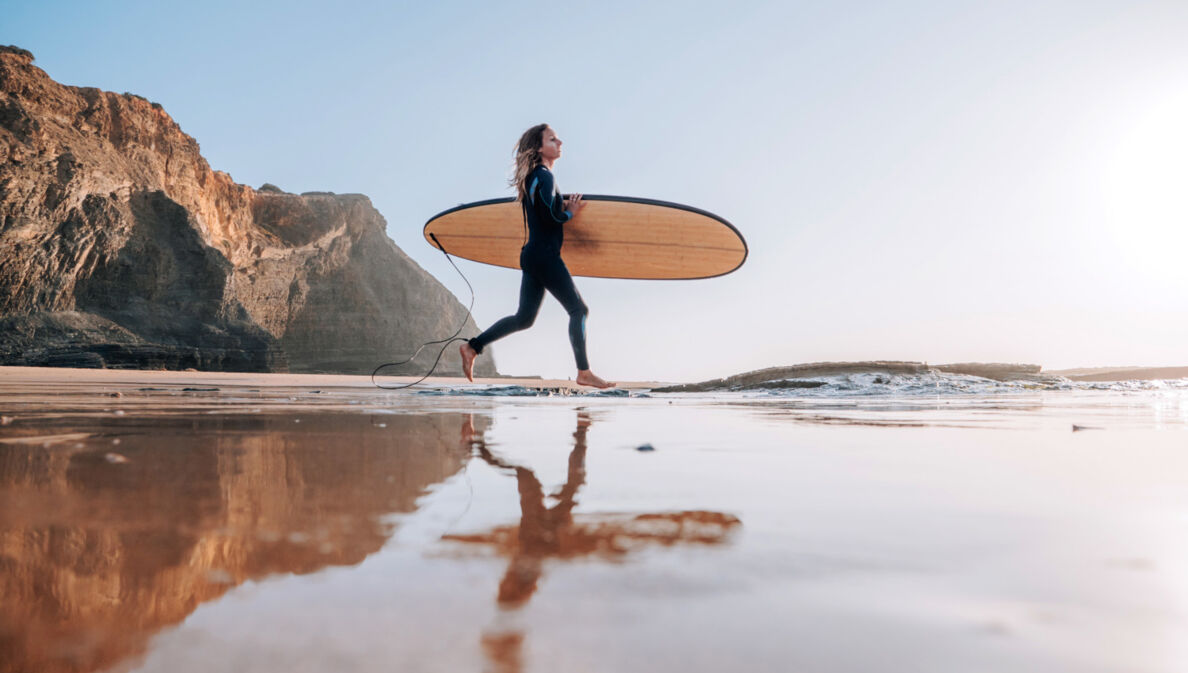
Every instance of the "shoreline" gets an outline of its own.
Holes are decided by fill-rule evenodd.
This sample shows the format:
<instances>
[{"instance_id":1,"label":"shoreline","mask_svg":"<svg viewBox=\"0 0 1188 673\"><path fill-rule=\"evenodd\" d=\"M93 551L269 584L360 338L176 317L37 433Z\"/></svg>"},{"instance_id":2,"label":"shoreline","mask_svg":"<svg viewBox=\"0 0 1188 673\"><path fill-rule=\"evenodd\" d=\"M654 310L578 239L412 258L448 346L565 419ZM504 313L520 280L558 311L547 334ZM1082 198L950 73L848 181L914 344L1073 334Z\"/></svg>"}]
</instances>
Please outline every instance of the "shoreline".
<instances>
[{"instance_id":1,"label":"shoreline","mask_svg":"<svg viewBox=\"0 0 1188 673\"><path fill-rule=\"evenodd\" d=\"M413 387L398 389L376 387L367 375L274 373L268 372L215 372L188 370L99 369L18 366L0 366L0 388L13 392L33 393L48 387L70 387L97 390L112 388L109 392L136 386L216 387L220 389L257 389L277 391L299 389L332 389L355 394L370 391L412 394L436 388L475 388L513 386L545 392L594 393L597 389L580 386L570 379L551 379L535 377L476 377L472 383L460 376L431 376ZM1066 378L1071 381L1088 383L1101 382L1165 380L1188 378L1188 367L1101 367L1043 371L1042 376ZM736 375L730 379L776 373L797 378L824 373L812 370L822 367L859 370L879 363L820 363L762 370ZM680 384L658 381L620 381L615 388L629 392L695 392L708 384L725 382L719 381ZM387 386L406 385L418 380L416 376L381 376L376 380Z\"/></svg>"},{"instance_id":2,"label":"shoreline","mask_svg":"<svg viewBox=\"0 0 1188 673\"><path fill-rule=\"evenodd\" d=\"M90 369L14 366L0 366L0 386L16 384L73 385L186 385L197 384L227 387L276 388L308 388L366 389L379 390L367 375L269 373L265 372L213 372L168 370ZM518 386L531 389L563 389L590 392L598 389L580 386L571 380L534 378L492 377L488 378L476 377L472 384L463 377L433 376L426 379L415 387L403 390L407 392L437 386ZM633 381L629 382L617 382L617 388L632 391L647 390L669 384L665 382ZM411 384L419 378L414 376L381 376L376 379L387 385Z\"/></svg>"}]
</instances>

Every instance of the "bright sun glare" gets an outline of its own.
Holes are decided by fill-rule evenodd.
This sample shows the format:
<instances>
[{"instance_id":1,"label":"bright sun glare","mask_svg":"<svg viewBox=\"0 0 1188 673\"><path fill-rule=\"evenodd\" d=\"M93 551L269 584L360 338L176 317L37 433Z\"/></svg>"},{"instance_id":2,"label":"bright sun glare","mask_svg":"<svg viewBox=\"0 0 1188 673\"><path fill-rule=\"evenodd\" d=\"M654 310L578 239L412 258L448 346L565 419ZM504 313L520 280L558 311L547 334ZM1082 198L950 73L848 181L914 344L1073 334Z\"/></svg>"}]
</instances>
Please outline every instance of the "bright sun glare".
<instances>
[{"instance_id":1,"label":"bright sun glare","mask_svg":"<svg viewBox=\"0 0 1188 673\"><path fill-rule=\"evenodd\" d=\"M1113 238L1124 259L1137 271L1156 279L1188 281L1188 145L1188 94L1149 108L1121 137L1105 186Z\"/></svg>"}]
</instances>

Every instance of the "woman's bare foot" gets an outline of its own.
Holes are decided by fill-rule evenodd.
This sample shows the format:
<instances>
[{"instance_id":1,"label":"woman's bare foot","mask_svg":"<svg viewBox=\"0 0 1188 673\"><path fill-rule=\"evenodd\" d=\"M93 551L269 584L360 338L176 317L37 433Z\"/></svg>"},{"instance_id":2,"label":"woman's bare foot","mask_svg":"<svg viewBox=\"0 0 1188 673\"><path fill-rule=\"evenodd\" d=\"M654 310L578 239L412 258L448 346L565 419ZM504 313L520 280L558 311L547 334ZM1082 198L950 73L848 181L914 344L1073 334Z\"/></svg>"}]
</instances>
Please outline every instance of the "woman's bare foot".
<instances>
[{"instance_id":1,"label":"woman's bare foot","mask_svg":"<svg viewBox=\"0 0 1188 673\"><path fill-rule=\"evenodd\" d=\"M616 384L612 382L608 382L593 374L591 370L579 370L576 382L580 385L604 389L614 387Z\"/></svg>"},{"instance_id":2,"label":"woman's bare foot","mask_svg":"<svg viewBox=\"0 0 1188 673\"><path fill-rule=\"evenodd\" d=\"M469 343L463 343L459 350L462 361L462 366L463 372L469 382L473 382L473 363L478 354Z\"/></svg>"}]
</instances>

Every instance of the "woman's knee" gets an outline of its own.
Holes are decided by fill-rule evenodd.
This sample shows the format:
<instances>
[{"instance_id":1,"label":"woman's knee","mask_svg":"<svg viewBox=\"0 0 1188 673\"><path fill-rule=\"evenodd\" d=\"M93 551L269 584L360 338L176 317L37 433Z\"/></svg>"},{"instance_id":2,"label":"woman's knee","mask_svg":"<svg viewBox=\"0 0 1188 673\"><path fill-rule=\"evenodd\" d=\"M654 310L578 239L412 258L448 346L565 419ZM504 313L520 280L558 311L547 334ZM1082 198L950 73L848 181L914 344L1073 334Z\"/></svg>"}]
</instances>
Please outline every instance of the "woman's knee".
<instances>
[{"instance_id":1,"label":"woman's knee","mask_svg":"<svg viewBox=\"0 0 1188 673\"><path fill-rule=\"evenodd\" d=\"M536 318L536 313L517 313L515 316L516 324L519 330L527 329L533 326Z\"/></svg>"},{"instance_id":2,"label":"woman's knee","mask_svg":"<svg viewBox=\"0 0 1188 673\"><path fill-rule=\"evenodd\" d=\"M572 318L576 317L585 318L589 315L589 309L583 301L579 300L567 309L568 313Z\"/></svg>"}]
</instances>

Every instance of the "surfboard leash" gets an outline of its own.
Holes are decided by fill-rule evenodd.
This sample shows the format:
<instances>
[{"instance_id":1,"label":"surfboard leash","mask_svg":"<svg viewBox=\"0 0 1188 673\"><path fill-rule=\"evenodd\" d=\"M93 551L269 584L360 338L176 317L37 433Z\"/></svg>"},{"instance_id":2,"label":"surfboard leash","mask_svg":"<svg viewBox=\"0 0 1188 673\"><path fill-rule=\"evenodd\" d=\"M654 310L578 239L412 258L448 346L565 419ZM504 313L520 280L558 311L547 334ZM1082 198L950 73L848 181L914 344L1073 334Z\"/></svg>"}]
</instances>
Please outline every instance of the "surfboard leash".
<instances>
[{"instance_id":1,"label":"surfboard leash","mask_svg":"<svg viewBox=\"0 0 1188 673\"><path fill-rule=\"evenodd\" d=\"M466 315L458 329L449 337L445 339L426 342L419 346L412 356L404 361L385 363L380 365L374 369L371 375L371 381L375 387L387 390L395 390L413 387L428 378L435 370L443 356L446 349L455 341L466 341L467 339L458 336L464 328L471 315L475 298L475 294L472 286L434 234L430 232L429 236L446 257L449 262L462 278L470 290L471 298ZM436 359L428 372L420 378L414 382L397 386L383 386L374 379L379 371L384 368L408 363L413 361L425 347L434 344L443 344Z\"/></svg>"}]
</instances>

